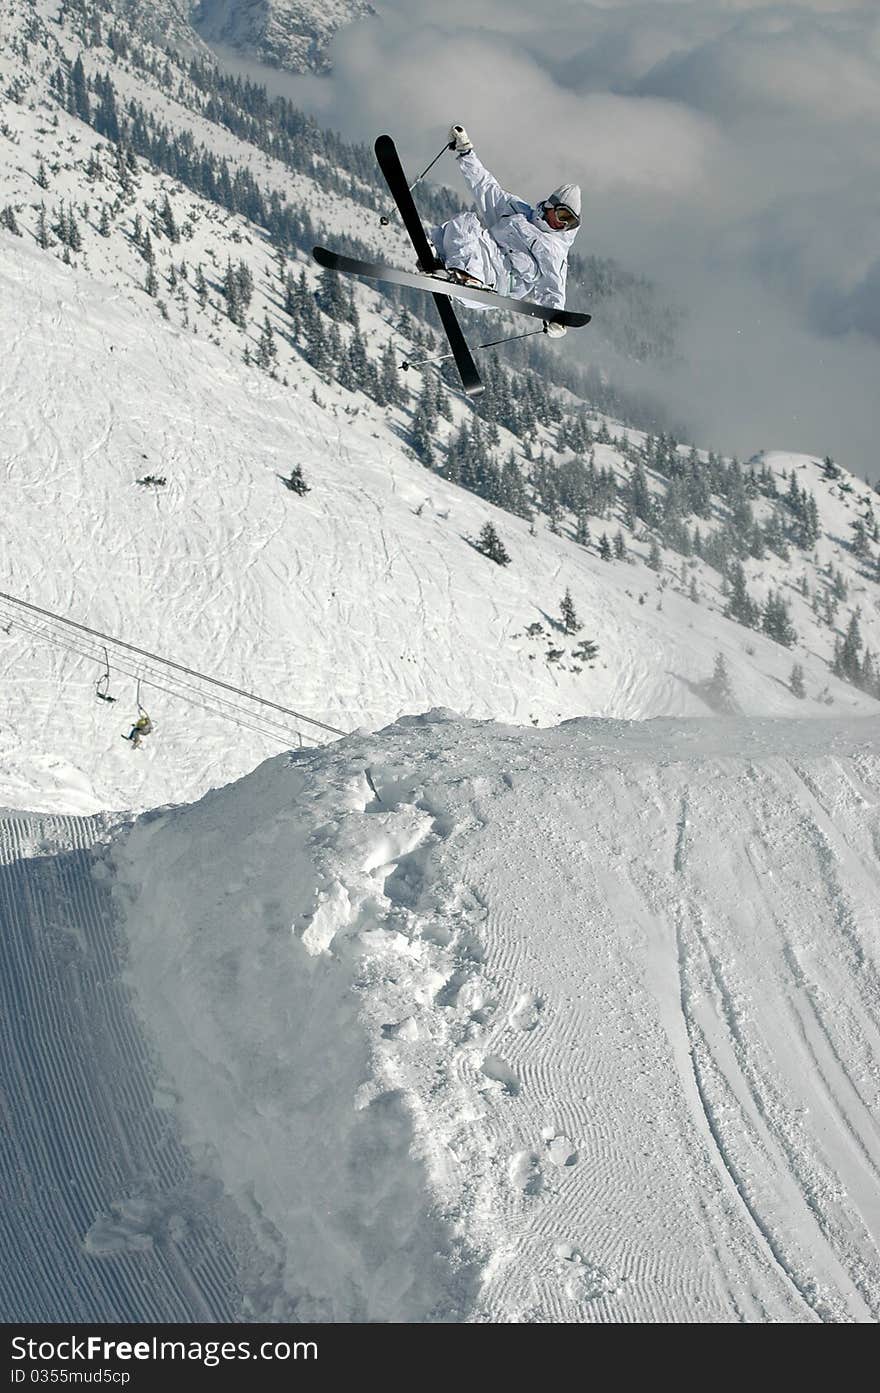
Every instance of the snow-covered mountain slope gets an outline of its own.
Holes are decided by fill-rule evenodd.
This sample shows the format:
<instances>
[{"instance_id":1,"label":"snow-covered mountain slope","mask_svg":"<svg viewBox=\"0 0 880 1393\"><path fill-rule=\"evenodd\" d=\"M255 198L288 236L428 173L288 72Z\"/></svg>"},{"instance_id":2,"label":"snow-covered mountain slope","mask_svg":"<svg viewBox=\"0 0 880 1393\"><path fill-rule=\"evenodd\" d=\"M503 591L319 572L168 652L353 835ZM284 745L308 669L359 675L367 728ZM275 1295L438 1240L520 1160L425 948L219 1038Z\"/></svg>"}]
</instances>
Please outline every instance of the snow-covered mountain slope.
<instances>
[{"instance_id":1,"label":"snow-covered mountain slope","mask_svg":"<svg viewBox=\"0 0 880 1393\"><path fill-rule=\"evenodd\" d=\"M206 56L208 51L193 24L194 0L106 0L103 7L105 15L124 21L151 42L163 47L167 45L186 55Z\"/></svg>"},{"instance_id":2,"label":"snow-covered mountain slope","mask_svg":"<svg viewBox=\"0 0 880 1393\"><path fill-rule=\"evenodd\" d=\"M34 28L16 0L18 36L0 66L20 98L5 105L0 144L0 204L15 224L0 228L0 305L8 368L0 385L0 436L6 500L5 592L343 730L442 703L470 715L544 724L581 713L633 718L709 711L706 684L719 654L726 659L737 709L757 714L870 711L872 699L829 675L827 664L857 605L866 647L880 649L877 591L848 542L852 521L870 512L871 490L849 479L828 480L816 460L772 453L763 462L816 496L822 528L814 549L790 564L775 555L745 562L755 597L784 590L800 640L792 650L723 618L722 576L704 561L665 550L649 570L651 535L626 515L623 498L594 518L591 546L577 545L571 516L554 533L493 506L420 465L409 448L421 378L410 372L399 405L386 408L316 371L283 308L283 276L305 274L307 294L319 281L301 253L280 257L262 230L135 159L122 162L110 142L58 104L49 85L80 51L78 34L48 11ZM3 610L2 798L12 806L92 812L189 798L244 773L257 759L297 739L297 723L261 724L253 704L220 709L214 691L112 648L114 708L94 699L104 646L40 624L7 605ZM329 227L356 233L366 214L342 191L328 192L180 101L149 50L122 59L97 43L84 51L85 67L100 77L112 70L120 107L134 101L272 190L320 210ZM411 342L382 292L357 286L355 298L366 351L376 363L392 343L400 354ZM542 457L558 468L576 457L551 424L536 423L527 440L498 427L497 460L511 456L525 476ZM613 423L590 455L624 487L645 437ZM229 262L247 265L253 300L243 326L232 323L222 285ZM137 753L119 740L136 713L137 678L157 732ZM468 544L492 520L513 558L509 568L495 567ZM472 413L453 393L433 435L438 458ZM819 620L819 598L829 601L832 572L846 603L834 626ZM626 561L600 561L597 534L619 528ZM266 322L274 335L274 374L253 367ZM565 636L557 625L566 589L583 628ZM296 498L281 483L295 464L312 491ZM793 696L788 680L795 660L804 668L806 699ZM583 637L599 644L596 661L576 657ZM667 484L649 469L647 486L661 499ZM346 342L352 328L319 314ZM75 214L79 247L61 230ZM136 483L149 476L168 478L162 489ZM166 200L179 240L163 219ZM706 528L726 526L722 509Z\"/></svg>"},{"instance_id":3,"label":"snow-covered mountain slope","mask_svg":"<svg viewBox=\"0 0 880 1393\"><path fill-rule=\"evenodd\" d=\"M365 0L292 0L198 0L193 13L193 25L205 40L235 49L262 62L294 72L326 70L329 64L326 49L332 36L346 25L376 12Z\"/></svg>"},{"instance_id":4,"label":"snow-covered mountain slope","mask_svg":"<svg viewBox=\"0 0 880 1393\"><path fill-rule=\"evenodd\" d=\"M459 720L440 710L318 751L276 759L190 808L143 819L113 842L102 861L131 944L130 975L139 1009L158 1041L186 1142L236 1202L252 1210L280 1267L286 1308L305 1320L875 1321L880 1314L878 1118L880 764L877 720L579 721L541 732Z\"/></svg>"},{"instance_id":5,"label":"snow-covered mountain slope","mask_svg":"<svg viewBox=\"0 0 880 1393\"><path fill-rule=\"evenodd\" d=\"M827 683L841 712L871 711L873 701L829 677L819 659L803 654L809 698L799 702L786 686L792 653L668 589L636 566L611 566L574 542L540 531L428 472L402 451L386 412L320 383L306 364L287 386L228 358L220 347L165 323L148 301L107 290L16 239L2 239L0 330L12 348L0 393L0 428L6 475L4 554L8 593L342 729L375 725L439 702L469 715L543 724L581 714L634 718L708 711L700 690L718 650L725 653L737 698L748 713L816 715ZM104 665L99 643L77 653L45 642L6 604L0 659L3 673L0 748L4 800L12 806L91 811L188 799L244 773L260 757L296 739L294 722L268 743L247 726L223 719L208 688L184 688L173 674L114 652L116 707L95 700L95 683ZM567 639L551 629L566 587L600 654L592 665L574 660L577 635ZM137 674L157 733L137 752L119 739L134 718ZM506 541L513 563L498 568L469 544L491 517ZM301 465L312 491L299 499L281 484L293 465ZM140 488L135 481L149 474L168 477L164 489ZM525 635L531 623L543 625L540 637ZM47 636L71 643L56 627ZM548 663L549 646L564 656Z\"/></svg>"}]
</instances>

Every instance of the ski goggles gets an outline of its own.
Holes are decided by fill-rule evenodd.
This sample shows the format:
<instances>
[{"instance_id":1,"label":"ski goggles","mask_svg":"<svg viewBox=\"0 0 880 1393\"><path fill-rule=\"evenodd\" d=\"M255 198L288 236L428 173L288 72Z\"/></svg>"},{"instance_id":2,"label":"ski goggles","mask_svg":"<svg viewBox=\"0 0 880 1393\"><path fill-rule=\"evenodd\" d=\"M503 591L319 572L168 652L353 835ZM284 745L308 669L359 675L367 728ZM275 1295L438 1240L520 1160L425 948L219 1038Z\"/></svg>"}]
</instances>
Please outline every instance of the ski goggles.
<instances>
[{"instance_id":1,"label":"ski goggles","mask_svg":"<svg viewBox=\"0 0 880 1393\"><path fill-rule=\"evenodd\" d=\"M550 204L559 222L565 227L569 229L575 228L579 226L580 219L574 211L565 204Z\"/></svg>"}]
</instances>

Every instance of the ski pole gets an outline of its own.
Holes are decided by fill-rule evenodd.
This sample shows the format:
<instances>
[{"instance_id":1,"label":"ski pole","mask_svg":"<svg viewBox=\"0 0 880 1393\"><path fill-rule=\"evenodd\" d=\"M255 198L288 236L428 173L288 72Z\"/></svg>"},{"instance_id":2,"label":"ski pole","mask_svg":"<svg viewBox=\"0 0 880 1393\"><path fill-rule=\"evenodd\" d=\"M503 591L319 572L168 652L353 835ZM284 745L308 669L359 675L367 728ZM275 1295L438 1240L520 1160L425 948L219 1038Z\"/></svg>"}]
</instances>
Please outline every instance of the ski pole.
<instances>
[{"instance_id":1,"label":"ski pole","mask_svg":"<svg viewBox=\"0 0 880 1393\"><path fill-rule=\"evenodd\" d=\"M455 141L448 141L422 173L409 186L410 193L416 186L422 180L438 161L446 151L454 148Z\"/></svg>"},{"instance_id":2,"label":"ski pole","mask_svg":"<svg viewBox=\"0 0 880 1393\"><path fill-rule=\"evenodd\" d=\"M454 353L446 353L437 355L415 359L402 360L401 368L405 371L412 367L418 367L430 363L442 361L454 357ZM491 341L475 346L473 352L543 333L544 329L540 329L509 337Z\"/></svg>"},{"instance_id":3,"label":"ski pole","mask_svg":"<svg viewBox=\"0 0 880 1393\"><path fill-rule=\"evenodd\" d=\"M417 186L443 155L449 150L454 148L454 141L448 141L422 173L408 187L410 193ZM380 218L380 225L384 227L389 225L390 220L387 215L382 214Z\"/></svg>"},{"instance_id":4,"label":"ski pole","mask_svg":"<svg viewBox=\"0 0 880 1393\"><path fill-rule=\"evenodd\" d=\"M508 337L478 345L476 349L483 349L509 342L544 333L544 328L536 330L528 331L522 334Z\"/></svg>"}]
</instances>

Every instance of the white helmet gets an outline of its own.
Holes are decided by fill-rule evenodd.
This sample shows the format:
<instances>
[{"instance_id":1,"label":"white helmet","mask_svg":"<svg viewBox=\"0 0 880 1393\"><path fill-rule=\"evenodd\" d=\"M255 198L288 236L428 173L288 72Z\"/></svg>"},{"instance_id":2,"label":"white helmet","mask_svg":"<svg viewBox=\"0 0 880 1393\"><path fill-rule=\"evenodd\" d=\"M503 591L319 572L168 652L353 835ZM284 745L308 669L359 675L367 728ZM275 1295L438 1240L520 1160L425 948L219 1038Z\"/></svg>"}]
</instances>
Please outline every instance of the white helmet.
<instances>
[{"instance_id":1,"label":"white helmet","mask_svg":"<svg viewBox=\"0 0 880 1393\"><path fill-rule=\"evenodd\" d=\"M560 186L545 200L544 207L566 207L574 217L575 221L571 225L572 231L580 225L581 205L581 188L576 184L567 183Z\"/></svg>"}]
</instances>

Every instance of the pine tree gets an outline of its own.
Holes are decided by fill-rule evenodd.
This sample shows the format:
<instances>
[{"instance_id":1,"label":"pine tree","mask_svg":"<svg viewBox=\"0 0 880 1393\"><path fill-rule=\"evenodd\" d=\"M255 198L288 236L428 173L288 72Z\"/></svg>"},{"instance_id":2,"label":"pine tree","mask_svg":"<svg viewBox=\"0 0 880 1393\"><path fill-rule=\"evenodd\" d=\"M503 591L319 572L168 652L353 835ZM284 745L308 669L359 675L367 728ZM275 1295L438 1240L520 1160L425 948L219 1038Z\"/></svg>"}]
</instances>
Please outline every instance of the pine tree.
<instances>
[{"instance_id":1,"label":"pine tree","mask_svg":"<svg viewBox=\"0 0 880 1393\"><path fill-rule=\"evenodd\" d=\"M745 573L741 563L735 561L730 568L730 595L724 615L748 627L756 627L760 618L760 609L748 594Z\"/></svg>"},{"instance_id":2,"label":"pine tree","mask_svg":"<svg viewBox=\"0 0 880 1393\"><path fill-rule=\"evenodd\" d=\"M240 302L245 312L249 309L254 289L253 275L248 264L244 260L240 259L234 273L238 288Z\"/></svg>"},{"instance_id":3,"label":"pine tree","mask_svg":"<svg viewBox=\"0 0 880 1393\"><path fill-rule=\"evenodd\" d=\"M0 212L0 227L4 227L14 235L23 236L18 225L12 205L6 205Z\"/></svg>"},{"instance_id":4,"label":"pine tree","mask_svg":"<svg viewBox=\"0 0 880 1393\"><path fill-rule=\"evenodd\" d=\"M861 674L861 653L863 642L859 624L860 610L857 608L852 615L842 644L839 639L836 645L833 667L835 674L850 682L858 684Z\"/></svg>"},{"instance_id":5,"label":"pine tree","mask_svg":"<svg viewBox=\"0 0 880 1393\"><path fill-rule=\"evenodd\" d=\"M44 161L41 159L39 164L36 178L36 182L39 187L45 190L49 188L49 178Z\"/></svg>"},{"instance_id":6,"label":"pine tree","mask_svg":"<svg viewBox=\"0 0 880 1393\"><path fill-rule=\"evenodd\" d=\"M49 233L47 219L47 212L45 203L41 202L38 215L37 232L37 242L41 249L49 249L52 245L51 239Z\"/></svg>"},{"instance_id":7,"label":"pine tree","mask_svg":"<svg viewBox=\"0 0 880 1393\"><path fill-rule=\"evenodd\" d=\"M334 364L333 373L339 381L339 364L346 359L346 347L342 339L338 324L333 320L327 339L328 352Z\"/></svg>"},{"instance_id":8,"label":"pine tree","mask_svg":"<svg viewBox=\"0 0 880 1393\"><path fill-rule=\"evenodd\" d=\"M568 635L576 633L583 627L577 616L569 588L567 588L560 605L561 620L563 631Z\"/></svg>"},{"instance_id":9,"label":"pine tree","mask_svg":"<svg viewBox=\"0 0 880 1393\"><path fill-rule=\"evenodd\" d=\"M379 380L381 393L385 404L399 406L403 404L406 397L406 393L399 376L396 355L392 345L389 341L383 351L379 371Z\"/></svg>"},{"instance_id":10,"label":"pine tree","mask_svg":"<svg viewBox=\"0 0 880 1393\"><path fill-rule=\"evenodd\" d=\"M333 361L330 355L327 339L322 322L322 317L316 313L309 325L307 334L306 357L313 367L322 375L329 376L333 370Z\"/></svg>"},{"instance_id":11,"label":"pine tree","mask_svg":"<svg viewBox=\"0 0 880 1393\"><path fill-rule=\"evenodd\" d=\"M643 463L639 460L633 471L625 491L625 497L635 517L640 519L650 526L654 523L654 507Z\"/></svg>"},{"instance_id":12,"label":"pine tree","mask_svg":"<svg viewBox=\"0 0 880 1393\"><path fill-rule=\"evenodd\" d=\"M353 294L344 277L335 271L324 268L320 275L316 301L320 309L330 317L345 323L357 323L357 313L353 298Z\"/></svg>"},{"instance_id":13,"label":"pine tree","mask_svg":"<svg viewBox=\"0 0 880 1393\"><path fill-rule=\"evenodd\" d=\"M656 572L662 571L662 555L656 539L652 538L648 557L646 563L649 568Z\"/></svg>"},{"instance_id":14,"label":"pine tree","mask_svg":"<svg viewBox=\"0 0 880 1393\"><path fill-rule=\"evenodd\" d=\"M618 560L626 560L627 556L625 541L621 530L618 529L615 535L613 543L614 557Z\"/></svg>"},{"instance_id":15,"label":"pine tree","mask_svg":"<svg viewBox=\"0 0 880 1393\"><path fill-rule=\"evenodd\" d=\"M360 329L355 327L350 337L348 356L357 389L367 392L369 383L369 357L365 338ZM311 334L308 340L311 344ZM320 316L315 317L320 321Z\"/></svg>"},{"instance_id":16,"label":"pine tree","mask_svg":"<svg viewBox=\"0 0 880 1393\"><path fill-rule=\"evenodd\" d=\"M200 308L204 310L207 304L208 292L207 283L200 263L197 267L194 283L194 287Z\"/></svg>"},{"instance_id":17,"label":"pine tree","mask_svg":"<svg viewBox=\"0 0 880 1393\"><path fill-rule=\"evenodd\" d=\"M66 226L66 242L72 253L79 253L82 249L82 241L78 225L71 209L67 215Z\"/></svg>"},{"instance_id":18,"label":"pine tree","mask_svg":"<svg viewBox=\"0 0 880 1393\"><path fill-rule=\"evenodd\" d=\"M160 215L160 221L165 234L172 243L179 243L180 239L180 235L175 221L172 208L167 194L166 193Z\"/></svg>"},{"instance_id":19,"label":"pine tree","mask_svg":"<svg viewBox=\"0 0 880 1393\"><path fill-rule=\"evenodd\" d=\"M592 662L598 657L598 645L592 640L582 639L573 651L573 657L579 662Z\"/></svg>"},{"instance_id":20,"label":"pine tree","mask_svg":"<svg viewBox=\"0 0 880 1393\"><path fill-rule=\"evenodd\" d=\"M243 329L246 324L245 306L239 277L236 269L229 259L224 277L223 289L226 302L226 313L230 321L238 327Z\"/></svg>"},{"instance_id":21,"label":"pine tree","mask_svg":"<svg viewBox=\"0 0 880 1393\"><path fill-rule=\"evenodd\" d=\"M498 499L500 506L520 517L528 519L531 513L525 485L520 468L512 449L501 468Z\"/></svg>"},{"instance_id":22,"label":"pine tree","mask_svg":"<svg viewBox=\"0 0 880 1393\"><path fill-rule=\"evenodd\" d=\"M100 91L101 102L94 119L95 130L113 143L118 143L120 138L120 132L113 85L109 78L105 78L100 89L95 89Z\"/></svg>"},{"instance_id":23,"label":"pine tree","mask_svg":"<svg viewBox=\"0 0 880 1393\"><path fill-rule=\"evenodd\" d=\"M860 672L859 687L870 695L880 701L880 673L878 669L876 660L871 650L866 649Z\"/></svg>"},{"instance_id":24,"label":"pine tree","mask_svg":"<svg viewBox=\"0 0 880 1393\"><path fill-rule=\"evenodd\" d=\"M806 498L800 524L796 532L796 544L803 549L810 549L814 547L820 535L821 530L818 510L814 496L811 492Z\"/></svg>"},{"instance_id":25,"label":"pine tree","mask_svg":"<svg viewBox=\"0 0 880 1393\"><path fill-rule=\"evenodd\" d=\"M591 543L591 538L589 526L588 515L584 512L578 515L575 535L575 539L578 544L584 547L588 547Z\"/></svg>"},{"instance_id":26,"label":"pine tree","mask_svg":"<svg viewBox=\"0 0 880 1393\"><path fill-rule=\"evenodd\" d=\"M599 541L598 547L599 555L604 561L612 561L612 548L608 538L607 533L603 532Z\"/></svg>"},{"instance_id":27,"label":"pine tree","mask_svg":"<svg viewBox=\"0 0 880 1393\"><path fill-rule=\"evenodd\" d=\"M871 553L868 536L865 525L862 519L856 519L851 525L852 534L851 545L853 553L860 560L870 557Z\"/></svg>"},{"instance_id":28,"label":"pine tree","mask_svg":"<svg viewBox=\"0 0 880 1393\"><path fill-rule=\"evenodd\" d=\"M292 320L294 327L294 333L297 333L299 317L299 299L297 282L292 273L288 273L285 278L284 285L285 296L284 303L284 311Z\"/></svg>"},{"instance_id":29,"label":"pine tree","mask_svg":"<svg viewBox=\"0 0 880 1393\"><path fill-rule=\"evenodd\" d=\"M793 695L800 699L804 699L806 695L803 667L799 663L795 663L792 668L789 680L789 687Z\"/></svg>"},{"instance_id":30,"label":"pine tree","mask_svg":"<svg viewBox=\"0 0 880 1393\"><path fill-rule=\"evenodd\" d=\"M121 142L117 142L116 173L122 193L128 195L132 193L134 187L129 166L128 152L124 148Z\"/></svg>"},{"instance_id":31,"label":"pine tree","mask_svg":"<svg viewBox=\"0 0 880 1393\"><path fill-rule=\"evenodd\" d=\"M483 527L476 542L473 543L475 549L488 558L500 565L508 565L511 559L503 545L492 523L488 521Z\"/></svg>"},{"instance_id":32,"label":"pine tree","mask_svg":"<svg viewBox=\"0 0 880 1393\"><path fill-rule=\"evenodd\" d=\"M791 647L797 640L797 635L790 620L789 609L781 593L770 590L765 603L762 620L762 630L775 641L787 647Z\"/></svg>"},{"instance_id":33,"label":"pine tree","mask_svg":"<svg viewBox=\"0 0 880 1393\"><path fill-rule=\"evenodd\" d=\"M436 383L436 410L439 417L449 422L453 421L453 411L449 394L441 378L438 377ZM435 341L431 335L430 340L430 347L435 347Z\"/></svg>"},{"instance_id":34,"label":"pine tree","mask_svg":"<svg viewBox=\"0 0 880 1393\"><path fill-rule=\"evenodd\" d=\"M259 367L267 371L273 370L277 360L277 350L271 325L267 313L264 317L264 322L259 341L256 357L256 362Z\"/></svg>"},{"instance_id":35,"label":"pine tree","mask_svg":"<svg viewBox=\"0 0 880 1393\"><path fill-rule=\"evenodd\" d=\"M717 652L712 677L704 683L702 688L705 699L712 709L719 712L729 714L736 710L736 702L723 653Z\"/></svg>"},{"instance_id":36,"label":"pine tree","mask_svg":"<svg viewBox=\"0 0 880 1393\"><path fill-rule=\"evenodd\" d=\"M157 296L159 287L154 264L150 262L147 269L147 274L144 285L144 289L148 295L154 298Z\"/></svg>"},{"instance_id":37,"label":"pine tree","mask_svg":"<svg viewBox=\"0 0 880 1393\"><path fill-rule=\"evenodd\" d=\"M81 55L78 55L71 70L70 81L70 107L71 113L88 124L91 118L91 109L85 75Z\"/></svg>"},{"instance_id":38,"label":"pine tree","mask_svg":"<svg viewBox=\"0 0 880 1393\"><path fill-rule=\"evenodd\" d=\"M102 210L98 230L100 235L108 239L111 234L111 227L108 204L102 204Z\"/></svg>"}]
</instances>

